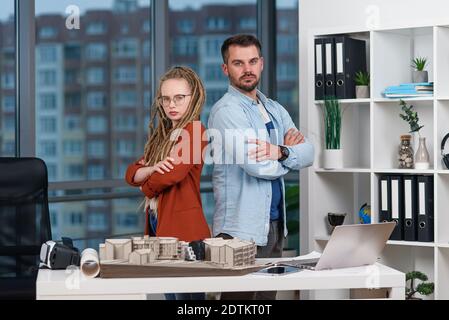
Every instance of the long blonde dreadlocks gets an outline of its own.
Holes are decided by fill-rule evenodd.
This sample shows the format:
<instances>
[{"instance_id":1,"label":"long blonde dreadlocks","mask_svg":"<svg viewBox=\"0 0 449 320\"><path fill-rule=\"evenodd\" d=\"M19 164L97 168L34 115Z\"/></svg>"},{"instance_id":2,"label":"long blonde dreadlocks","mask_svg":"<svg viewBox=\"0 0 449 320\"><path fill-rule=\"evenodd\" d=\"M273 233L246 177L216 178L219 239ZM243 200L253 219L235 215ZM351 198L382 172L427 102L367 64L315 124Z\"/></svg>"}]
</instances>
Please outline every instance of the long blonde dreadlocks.
<instances>
[{"instance_id":1,"label":"long blonde dreadlocks","mask_svg":"<svg viewBox=\"0 0 449 320\"><path fill-rule=\"evenodd\" d=\"M202 82L196 73L190 68L182 66L178 66L172 68L160 79L156 95L153 101L149 127L148 140L144 149L144 160L147 166L153 166L159 162L167 158L177 142L177 139L170 139L173 132L178 129L182 129L190 122L200 119L200 115L206 98L205 90ZM183 79L187 81L191 90L191 99L186 113L182 119L173 127L171 120L166 115L163 108L158 99L161 95L161 89L163 82L172 79ZM146 197L145 206L145 210L150 204L149 199Z\"/></svg>"}]
</instances>

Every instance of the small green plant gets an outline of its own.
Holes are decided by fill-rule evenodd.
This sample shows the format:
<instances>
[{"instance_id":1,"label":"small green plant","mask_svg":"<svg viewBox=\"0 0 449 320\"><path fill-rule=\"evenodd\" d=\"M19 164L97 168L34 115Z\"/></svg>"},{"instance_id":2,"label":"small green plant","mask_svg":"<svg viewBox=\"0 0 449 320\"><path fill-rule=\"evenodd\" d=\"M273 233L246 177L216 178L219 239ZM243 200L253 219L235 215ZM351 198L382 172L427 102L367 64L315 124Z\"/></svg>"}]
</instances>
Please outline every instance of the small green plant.
<instances>
[{"instance_id":1,"label":"small green plant","mask_svg":"<svg viewBox=\"0 0 449 320\"><path fill-rule=\"evenodd\" d=\"M357 86L369 86L370 84L370 74L367 72L359 71L355 74L355 78L354 79Z\"/></svg>"},{"instance_id":2,"label":"small green plant","mask_svg":"<svg viewBox=\"0 0 449 320\"><path fill-rule=\"evenodd\" d=\"M411 271L413 272L408 272L406 275L406 282L410 282L409 287L406 287L406 298L407 300L412 299L417 299L413 296L417 293L418 293L422 295L429 295L433 293L434 291L434 283L432 282L424 282L428 280L428 279L427 275L419 271ZM415 287L415 280L418 280L423 281L422 282Z\"/></svg>"},{"instance_id":3,"label":"small green plant","mask_svg":"<svg viewBox=\"0 0 449 320\"><path fill-rule=\"evenodd\" d=\"M423 71L427 64L427 58L425 57L417 57L412 60L412 68L413 68L417 71Z\"/></svg>"},{"instance_id":4,"label":"small green plant","mask_svg":"<svg viewBox=\"0 0 449 320\"><path fill-rule=\"evenodd\" d=\"M340 149L341 125L342 123L342 112L340 104L338 100L334 97L325 97L324 113L324 117L325 139L326 149L330 149L334 150L336 149Z\"/></svg>"},{"instance_id":5,"label":"small green plant","mask_svg":"<svg viewBox=\"0 0 449 320\"><path fill-rule=\"evenodd\" d=\"M417 132L420 136L419 131L425 126L420 126L419 123L419 118L417 112L413 110L413 105L408 106L406 102L401 99L400 101L400 105L405 114L400 114L400 117L404 120L408 122L410 126L410 133Z\"/></svg>"}]
</instances>

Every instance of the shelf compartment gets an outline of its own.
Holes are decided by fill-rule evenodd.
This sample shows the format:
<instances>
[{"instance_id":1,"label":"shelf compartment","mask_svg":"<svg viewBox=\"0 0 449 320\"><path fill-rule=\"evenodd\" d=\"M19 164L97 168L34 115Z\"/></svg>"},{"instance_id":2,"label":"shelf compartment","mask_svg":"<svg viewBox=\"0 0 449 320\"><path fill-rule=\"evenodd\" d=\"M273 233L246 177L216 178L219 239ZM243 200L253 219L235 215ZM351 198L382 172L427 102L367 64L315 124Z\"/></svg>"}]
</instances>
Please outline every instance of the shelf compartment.
<instances>
[{"instance_id":1,"label":"shelf compartment","mask_svg":"<svg viewBox=\"0 0 449 320\"><path fill-rule=\"evenodd\" d=\"M374 103L373 108L373 123L377 125L373 129L373 144L374 150L373 158L374 168L378 168L393 169L398 168L398 150L400 143L400 135L409 134L410 126L406 121L401 119L399 115L402 111L399 103L395 104L385 103ZM412 104L419 117L419 124L424 126L421 130L421 136L426 138L426 144L430 158L430 169L434 168L434 114L433 101L415 101ZM412 146L415 154L419 143L418 136L416 135L415 140Z\"/></svg>"},{"instance_id":2,"label":"shelf compartment","mask_svg":"<svg viewBox=\"0 0 449 320\"><path fill-rule=\"evenodd\" d=\"M437 243L443 244L445 243L449 245L449 209L449 196L448 198L449 190L449 175L439 175L435 177L437 188L437 192L436 196L437 202L435 205L435 211L437 214L435 221L435 227L437 234Z\"/></svg>"},{"instance_id":3,"label":"shelf compartment","mask_svg":"<svg viewBox=\"0 0 449 320\"><path fill-rule=\"evenodd\" d=\"M341 141L341 147L343 150L343 160L344 168L370 168L370 104L342 104L342 118ZM321 148L320 161L320 167L322 167L324 159L325 138L324 135L324 122L323 118L324 114L324 105L321 105L315 109L317 118L320 141Z\"/></svg>"},{"instance_id":4,"label":"shelf compartment","mask_svg":"<svg viewBox=\"0 0 449 320\"><path fill-rule=\"evenodd\" d=\"M435 151L437 159L436 166L438 170L442 170L447 169L443 165L441 159L441 155L440 148L441 142L445 136L445 135L449 133L449 100L447 101L437 101L436 105L437 111L437 140L436 142L438 146ZM449 140L446 144L445 153L449 153Z\"/></svg>"},{"instance_id":5,"label":"shelf compartment","mask_svg":"<svg viewBox=\"0 0 449 320\"><path fill-rule=\"evenodd\" d=\"M424 273L428 276L430 282L435 282L435 270L434 266L435 258L435 251L434 247L422 246L389 245L388 244L383 251L379 261L378 262L382 263L402 272L406 273L412 271L420 271ZM434 299L434 294L427 296L422 296L418 294L415 296L426 300L429 299Z\"/></svg>"},{"instance_id":6,"label":"shelf compartment","mask_svg":"<svg viewBox=\"0 0 449 320\"><path fill-rule=\"evenodd\" d=\"M428 61L427 70L429 74L429 81L433 81L433 69L434 63L433 46L434 38L433 27L424 27L420 28L411 28L380 31L374 31L372 43L373 49L372 58L373 70L373 92L374 98L382 98L382 93L386 87L406 83L412 83L412 69L411 67L412 59L416 57L427 57Z\"/></svg>"},{"instance_id":7,"label":"shelf compartment","mask_svg":"<svg viewBox=\"0 0 449 320\"><path fill-rule=\"evenodd\" d=\"M314 227L313 234L330 236L330 227L327 218L328 213L347 213L344 224L354 224L359 223L358 212L361 206L366 203L370 205L370 173L336 173L334 174L324 174L316 175L314 185L314 189L321 190L320 193L314 193L313 209L314 215L310 217L314 220ZM321 200L326 198L326 202Z\"/></svg>"}]
</instances>

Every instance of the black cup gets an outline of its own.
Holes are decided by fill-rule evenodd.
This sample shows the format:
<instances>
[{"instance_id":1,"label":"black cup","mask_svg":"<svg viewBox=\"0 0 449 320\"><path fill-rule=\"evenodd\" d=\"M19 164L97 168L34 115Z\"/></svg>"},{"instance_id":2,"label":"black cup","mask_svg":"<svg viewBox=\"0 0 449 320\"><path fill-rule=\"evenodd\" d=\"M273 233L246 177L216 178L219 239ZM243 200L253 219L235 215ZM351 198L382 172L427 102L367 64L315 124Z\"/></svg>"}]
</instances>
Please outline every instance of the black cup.
<instances>
[{"instance_id":1,"label":"black cup","mask_svg":"<svg viewBox=\"0 0 449 320\"><path fill-rule=\"evenodd\" d=\"M331 231L332 233L335 227L343 224L346 216L348 214L344 213L328 213L328 221L331 227Z\"/></svg>"}]
</instances>

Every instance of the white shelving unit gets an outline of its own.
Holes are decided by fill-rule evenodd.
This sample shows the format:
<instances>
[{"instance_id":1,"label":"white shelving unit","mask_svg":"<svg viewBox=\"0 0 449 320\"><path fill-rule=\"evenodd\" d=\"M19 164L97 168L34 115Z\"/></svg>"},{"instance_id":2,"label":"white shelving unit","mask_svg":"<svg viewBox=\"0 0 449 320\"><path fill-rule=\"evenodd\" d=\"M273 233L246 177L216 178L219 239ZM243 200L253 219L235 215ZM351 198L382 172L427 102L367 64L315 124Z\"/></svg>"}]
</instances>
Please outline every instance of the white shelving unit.
<instances>
[{"instance_id":1,"label":"white shelving unit","mask_svg":"<svg viewBox=\"0 0 449 320\"><path fill-rule=\"evenodd\" d=\"M435 220L434 242L430 243L401 241L388 241L380 262L404 272L418 270L426 273L431 281L435 282L435 293L422 299L449 299L449 171L442 167L440 152L440 142L449 129L449 26L412 26L400 29L374 30L316 30L309 33L308 42L308 61L313 62L308 65L308 84L314 84L314 38L322 36L328 36L345 34L352 37L365 40L367 44L367 66L371 76L371 99L352 99L340 101L344 110L342 129L342 145L345 165L344 169L328 170L322 168L322 151L324 147L324 136L322 112L323 101L314 101L314 85L308 85L308 131L315 143L317 154L314 167L308 171L308 206L301 214L307 214L309 251L324 249L330 235L327 220L328 212L347 212L345 224L358 223L358 210L365 202L371 205L372 223L378 223L378 176L384 173L434 175L434 213ZM427 97L403 99L414 106L424 127L420 134L425 137L431 160L430 170L405 170L397 169L397 151L401 136L409 131L408 124L399 117L401 110L398 99L385 99L381 93L388 86L412 82L411 60L417 56L426 56L428 60L429 81L435 81L435 97ZM315 298L348 297L338 291L330 294L312 293Z\"/></svg>"}]
</instances>

